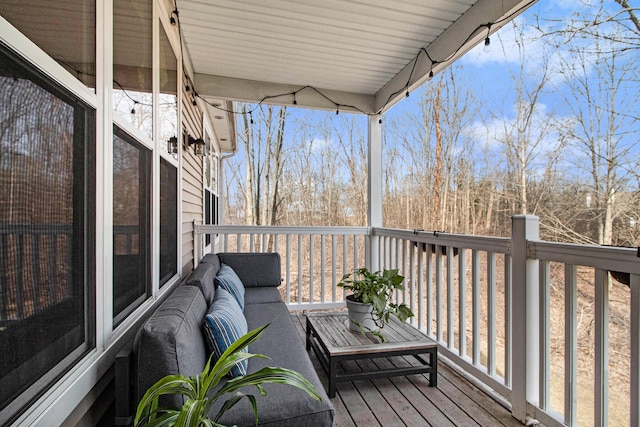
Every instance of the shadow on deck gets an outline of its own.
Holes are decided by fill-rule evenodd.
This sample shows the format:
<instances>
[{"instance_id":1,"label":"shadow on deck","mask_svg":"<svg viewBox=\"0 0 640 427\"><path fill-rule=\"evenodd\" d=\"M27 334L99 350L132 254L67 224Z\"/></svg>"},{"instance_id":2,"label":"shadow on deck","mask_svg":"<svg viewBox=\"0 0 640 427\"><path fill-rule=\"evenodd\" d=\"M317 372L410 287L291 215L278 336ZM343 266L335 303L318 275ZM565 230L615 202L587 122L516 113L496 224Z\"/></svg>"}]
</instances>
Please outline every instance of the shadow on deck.
<instances>
[{"instance_id":1,"label":"shadow on deck","mask_svg":"<svg viewBox=\"0 0 640 427\"><path fill-rule=\"evenodd\" d=\"M438 367L438 387L429 387L428 375L417 375L338 383L336 397L331 400L336 410L334 427L351 426L462 426L523 426L512 417L509 411L446 365L441 362ZM305 333L304 329L305 319L301 313L292 313L292 317L298 329L300 337L304 340ZM326 388L327 378L314 353L310 352L310 356L322 382ZM380 366L391 363L409 363L401 357L393 360L384 359L366 363L375 363Z\"/></svg>"}]
</instances>

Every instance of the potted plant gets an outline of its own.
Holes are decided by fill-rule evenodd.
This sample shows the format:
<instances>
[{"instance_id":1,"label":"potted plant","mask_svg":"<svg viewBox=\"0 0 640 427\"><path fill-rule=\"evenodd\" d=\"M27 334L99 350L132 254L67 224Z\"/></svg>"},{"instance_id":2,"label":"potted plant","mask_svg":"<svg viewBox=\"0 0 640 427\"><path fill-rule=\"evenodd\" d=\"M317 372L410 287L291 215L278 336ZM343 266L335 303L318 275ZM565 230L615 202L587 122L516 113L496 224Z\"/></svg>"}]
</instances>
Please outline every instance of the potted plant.
<instances>
[{"instance_id":1,"label":"potted plant","mask_svg":"<svg viewBox=\"0 0 640 427\"><path fill-rule=\"evenodd\" d=\"M316 400L320 400L320 396L314 386L298 372L288 369L276 367L265 367L254 373L229 379L215 393L213 390L236 363L255 357L267 358L263 355L241 351L261 336L268 324L247 333L230 346L212 366L210 358L201 374L191 377L180 375L166 375L147 390L138 405L133 426L197 426L224 427L217 422L224 413L245 397L249 400L254 412L256 423L258 425L257 401L254 395L247 395L237 390L247 386L256 386L261 395L266 395L266 391L261 385L267 383L288 384L303 390ZM177 394L186 396L187 400L180 409L158 408L158 402L160 395ZM234 393L226 401L213 419L208 418L209 410L214 402L228 393Z\"/></svg>"},{"instance_id":2,"label":"potted plant","mask_svg":"<svg viewBox=\"0 0 640 427\"><path fill-rule=\"evenodd\" d=\"M396 290L402 291L406 288L402 284L404 277L399 274L397 269L370 272L366 267L356 269L351 273L345 274L338 285L344 289L353 292L346 297L347 307L349 311L349 327L353 330L364 332L369 332L379 337L383 342L387 339L380 331L389 320L390 315L395 315L400 321L404 322L415 315L405 303L397 304L393 302L393 295Z\"/></svg>"}]
</instances>

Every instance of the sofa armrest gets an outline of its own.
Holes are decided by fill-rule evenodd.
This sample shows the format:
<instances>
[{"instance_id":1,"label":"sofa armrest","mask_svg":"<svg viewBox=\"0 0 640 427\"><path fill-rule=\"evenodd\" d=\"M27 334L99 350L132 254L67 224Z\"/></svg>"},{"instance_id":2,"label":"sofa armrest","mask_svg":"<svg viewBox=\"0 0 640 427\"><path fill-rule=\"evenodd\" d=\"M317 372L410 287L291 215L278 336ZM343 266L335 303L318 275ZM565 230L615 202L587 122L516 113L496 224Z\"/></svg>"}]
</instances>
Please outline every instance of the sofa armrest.
<instances>
[{"instance_id":1,"label":"sofa armrest","mask_svg":"<svg viewBox=\"0 0 640 427\"><path fill-rule=\"evenodd\" d=\"M221 263L228 265L232 268L241 280L245 287L277 287L282 283L280 254L275 252L267 253L235 253L227 252L217 254Z\"/></svg>"}]
</instances>

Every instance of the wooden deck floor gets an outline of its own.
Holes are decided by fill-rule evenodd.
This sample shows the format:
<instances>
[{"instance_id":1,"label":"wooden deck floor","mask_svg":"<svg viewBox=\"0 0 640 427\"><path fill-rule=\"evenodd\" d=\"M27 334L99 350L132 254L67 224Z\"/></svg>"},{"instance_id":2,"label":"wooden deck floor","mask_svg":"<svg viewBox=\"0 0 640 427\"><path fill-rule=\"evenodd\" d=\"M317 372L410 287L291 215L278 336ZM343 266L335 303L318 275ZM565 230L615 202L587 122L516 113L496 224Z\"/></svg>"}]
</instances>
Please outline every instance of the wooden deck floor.
<instances>
[{"instance_id":1,"label":"wooden deck floor","mask_svg":"<svg viewBox=\"0 0 640 427\"><path fill-rule=\"evenodd\" d=\"M331 399L336 411L334 422L334 427L353 426L403 426L522 426L506 409L443 363L438 366L438 387L429 387L428 377L424 375L338 383L336 397ZM297 313L292 316L299 330L300 337L304 340L304 315ZM311 351L310 356L326 389L327 377L317 360ZM380 366L391 363L410 363L405 359L395 358L394 360L376 360L376 364Z\"/></svg>"}]
</instances>

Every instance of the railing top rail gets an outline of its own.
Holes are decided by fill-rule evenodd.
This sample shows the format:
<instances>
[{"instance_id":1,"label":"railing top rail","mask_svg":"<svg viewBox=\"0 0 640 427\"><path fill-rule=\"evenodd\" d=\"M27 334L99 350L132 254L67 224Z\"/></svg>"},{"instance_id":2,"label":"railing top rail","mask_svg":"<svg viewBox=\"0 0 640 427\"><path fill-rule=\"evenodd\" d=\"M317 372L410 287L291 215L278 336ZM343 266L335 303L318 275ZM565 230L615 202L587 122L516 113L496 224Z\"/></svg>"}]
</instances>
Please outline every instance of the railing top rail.
<instances>
[{"instance_id":1,"label":"railing top rail","mask_svg":"<svg viewBox=\"0 0 640 427\"><path fill-rule=\"evenodd\" d=\"M69 224L24 224L4 223L0 223L0 234L72 234L73 230L73 226Z\"/></svg>"},{"instance_id":2,"label":"railing top rail","mask_svg":"<svg viewBox=\"0 0 640 427\"><path fill-rule=\"evenodd\" d=\"M634 248L627 248L604 246L562 243L539 241L529 241L527 249L528 257L531 259L560 262L575 265L592 267L605 270L611 270L627 272L635 274L640 274L640 261L638 249Z\"/></svg>"},{"instance_id":3,"label":"railing top rail","mask_svg":"<svg viewBox=\"0 0 640 427\"><path fill-rule=\"evenodd\" d=\"M220 233L223 234L280 234L284 235L289 234L316 235L370 235L370 227L338 227L316 226L258 226L236 225L206 225L196 224L194 230L196 234Z\"/></svg>"},{"instance_id":4,"label":"railing top rail","mask_svg":"<svg viewBox=\"0 0 640 427\"><path fill-rule=\"evenodd\" d=\"M373 235L378 236L397 238L418 242L436 245L449 246L459 248L474 249L498 253L511 254L511 240L507 238L480 236L464 235L433 231L413 230L409 230L385 228L373 228Z\"/></svg>"}]
</instances>

